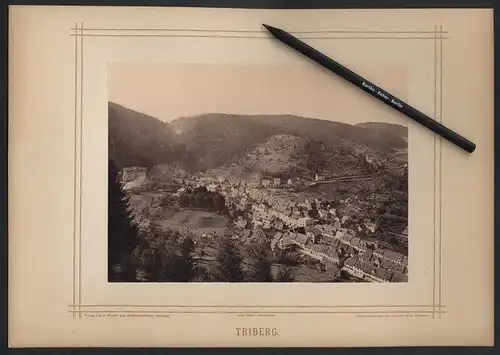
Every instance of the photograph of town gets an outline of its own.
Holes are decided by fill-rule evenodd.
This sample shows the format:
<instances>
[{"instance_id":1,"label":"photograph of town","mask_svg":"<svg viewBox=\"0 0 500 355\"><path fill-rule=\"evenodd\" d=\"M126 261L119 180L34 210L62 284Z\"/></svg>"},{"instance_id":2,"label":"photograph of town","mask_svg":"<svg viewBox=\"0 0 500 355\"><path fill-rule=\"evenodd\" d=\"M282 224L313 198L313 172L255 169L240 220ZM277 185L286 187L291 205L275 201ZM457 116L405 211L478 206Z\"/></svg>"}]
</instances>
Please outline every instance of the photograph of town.
<instances>
[{"instance_id":1,"label":"photograph of town","mask_svg":"<svg viewBox=\"0 0 500 355\"><path fill-rule=\"evenodd\" d=\"M211 64L176 65L175 64L118 65L110 69L108 188L108 282L366 282L391 283L408 281L408 128L384 118L387 112L356 102L361 97L333 85L319 73L303 68L235 67ZM281 87L279 96L269 96ZM330 89L325 96L323 86Z\"/></svg>"}]
</instances>

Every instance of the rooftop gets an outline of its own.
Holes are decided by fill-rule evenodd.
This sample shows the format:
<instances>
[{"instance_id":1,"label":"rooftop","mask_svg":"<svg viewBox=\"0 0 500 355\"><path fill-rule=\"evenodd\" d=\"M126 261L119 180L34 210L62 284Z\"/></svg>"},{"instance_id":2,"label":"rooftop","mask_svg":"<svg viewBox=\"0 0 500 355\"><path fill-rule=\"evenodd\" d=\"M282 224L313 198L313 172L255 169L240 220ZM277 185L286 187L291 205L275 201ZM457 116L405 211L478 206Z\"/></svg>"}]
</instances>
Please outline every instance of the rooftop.
<instances>
[{"instance_id":1,"label":"rooftop","mask_svg":"<svg viewBox=\"0 0 500 355\"><path fill-rule=\"evenodd\" d=\"M355 267L357 262L357 258L349 258L345 261L345 265L352 267Z\"/></svg>"},{"instance_id":2,"label":"rooftop","mask_svg":"<svg viewBox=\"0 0 500 355\"><path fill-rule=\"evenodd\" d=\"M375 273L375 276L387 281L391 280L391 276L392 274L388 271L382 268L376 268L374 269Z\"/></svg>"},{"instance_id":3,"label":"rooftop","mask_svg":"<svg viewBox=\"0 0 500 355\"><path fill-rule=\"evenodd\" d=\"M295 239L296 241L297 242L301 244L307 244L308 238L308 236L304 234L298 233Z\"/></svg>"},{"instance_id":4,"label":"rooftop","mask_svg":"<svg viewBox=\"0 0 500 355\"><path fill-rule=\"evenodd\" d=\"M366 252L364 253L359 257L363 260L367 262L372 260L373 255L374 254L370 252Z\"/></svg>"}]
</instances>

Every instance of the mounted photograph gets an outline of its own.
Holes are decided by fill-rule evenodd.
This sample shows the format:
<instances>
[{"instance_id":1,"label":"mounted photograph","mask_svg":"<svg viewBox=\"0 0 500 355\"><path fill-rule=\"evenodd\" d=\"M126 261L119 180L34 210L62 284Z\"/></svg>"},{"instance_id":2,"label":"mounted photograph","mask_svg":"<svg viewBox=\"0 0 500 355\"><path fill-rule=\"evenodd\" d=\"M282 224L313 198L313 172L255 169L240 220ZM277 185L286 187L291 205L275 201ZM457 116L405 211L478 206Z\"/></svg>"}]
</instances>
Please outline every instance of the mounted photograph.
<instances>
[{"instance_id":1,"label":"mounted photograph","mask_svg":"<svg viewBox=\"0 0 500 355\"><path fill-rule=\"evenodd\" d=\"M233 65L222 63L113 63L109 65L108 228L108 282L289 282L330 283L359 282L392 283L408 282L408 129L405 122L387 108L311 65ZM367 69L382 77L389 87L400 93L406 92L405 69L392 67Z\"/></svg>"}]
</instances>

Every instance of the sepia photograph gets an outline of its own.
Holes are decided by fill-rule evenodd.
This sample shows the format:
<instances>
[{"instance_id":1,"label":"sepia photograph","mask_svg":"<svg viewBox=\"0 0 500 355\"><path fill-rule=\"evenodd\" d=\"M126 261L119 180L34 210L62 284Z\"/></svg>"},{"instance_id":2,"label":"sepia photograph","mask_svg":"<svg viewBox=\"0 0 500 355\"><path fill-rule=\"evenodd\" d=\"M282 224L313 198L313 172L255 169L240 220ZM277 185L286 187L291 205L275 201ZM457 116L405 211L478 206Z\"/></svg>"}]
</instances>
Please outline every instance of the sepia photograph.
<instances>
[{"instance_id":1,"label":"sepia photograph","mask_svg":"<svg viewBox=\"0 0 500 355\"><path fill-rule=\"evenodd\" d=\"M350 348L456 346L481 347L494 345L494 231L495 124L493 87L494 21L492 9L377 9L310 9L304 10L197 7L10 6L9 10L8 215L8 345L13 348L121 347L126 348ZM475 143L478 148L471 154L381 100L339 76L269 34L262 24L277 26L362 77L367 82Z\"/></svg>"},{"instance_id":2,"label":"sepia photograph","mask_svg":"<svg viewBox=\"0 0 500 355\"><path fill-rule=\"evenodd\" d=\"M404 120L394 120L390 112L312 66L234 65L211 63L116 63L109 66L108 246L108 282L359 282L396 283L408 281L408 130ZM387 82L405 91L405 72L393 68L384 72Z\"/></svg>"}]
</instances>

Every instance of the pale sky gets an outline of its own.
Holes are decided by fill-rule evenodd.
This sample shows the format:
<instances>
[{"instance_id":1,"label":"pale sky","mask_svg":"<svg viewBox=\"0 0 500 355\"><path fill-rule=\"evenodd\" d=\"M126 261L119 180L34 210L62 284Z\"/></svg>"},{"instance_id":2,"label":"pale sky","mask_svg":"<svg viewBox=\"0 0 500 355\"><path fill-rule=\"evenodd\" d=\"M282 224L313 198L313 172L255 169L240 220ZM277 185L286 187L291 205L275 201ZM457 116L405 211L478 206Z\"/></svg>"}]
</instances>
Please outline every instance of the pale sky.
<instances>
[{"instance_id":1,"label":"pale sky","mask_svg":"<svg viewBox=\"0 0 500 355\"><path fill-rule=\"evenodd\" d=\"M179 117L191 116L206 113L259 114L291 114L354 124L362 122L377 121L406 125L405 120L400 114L356 88L349 83L312 63L306 62L302 65L287 66L267 65L189 64L153 63L130 64L126 63L113 64L109 66L109 100L165 121L170 121ZM407 96L407 76L404 67L391 66L354 68L359 74L404 100Z\"/></svg>"}]
</instances>

